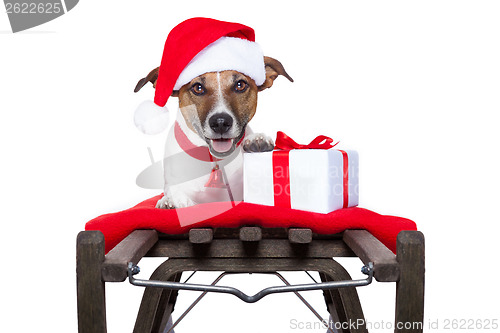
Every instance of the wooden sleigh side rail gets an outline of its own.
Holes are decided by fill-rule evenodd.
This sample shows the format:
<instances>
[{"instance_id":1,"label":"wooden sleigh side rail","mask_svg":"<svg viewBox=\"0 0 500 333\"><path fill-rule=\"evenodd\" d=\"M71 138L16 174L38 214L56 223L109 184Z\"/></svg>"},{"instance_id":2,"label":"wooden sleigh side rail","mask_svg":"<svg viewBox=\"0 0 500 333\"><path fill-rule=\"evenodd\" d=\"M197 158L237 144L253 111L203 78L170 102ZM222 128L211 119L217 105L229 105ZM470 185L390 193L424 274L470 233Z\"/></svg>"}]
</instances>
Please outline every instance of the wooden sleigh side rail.
<instances>
[{"instance_id":1,"label":"wooden sleigh side rail","mask_svg":"<svg viewBox=\"0 0 500 333\"><path fill-rule=\"evenodd\" d=\"M365 264L371 261L374 265L374 278L380 282L396 282L396 299L395 332L423 332L425 276L425 242L424 235L418 231L403 231L398 234L397 241L397 255L395 255L366 230L345 230L343 239L356 254Z\"/></svg>"},{"instance_id":2,"label":"wooden sleigh side rail","mask_svg":"<svg viewBox=\"0 0 500 333\"><path fill-rule=\"evenodd\" d=\"M425 258L423 233L416 231L402 231L397 237L397 256L366 230L346 230L343 234L329 235L317 235L312 233L310 229L300 229L276 230L250 226L228 230L221 230L208 228L193 229L186 235L162 235L153 230L135 230L106 255L104 255L104 237L100 231L84 231L79 234L77 240L77 285L79 333L106 333L105 296L105 282L121 282L127 278L128 262L136 264L144 257L165 257L190 260L195 258L216 259L283 259L292 258L317 259L330 259L334 257L359 257L363 263L374 262L374 278L381 282L396 282L396 299L395 332L422 332L421 328L413 326L409 329L405 329L405 323L423 323Z\"/></svg>"}]
</instances>

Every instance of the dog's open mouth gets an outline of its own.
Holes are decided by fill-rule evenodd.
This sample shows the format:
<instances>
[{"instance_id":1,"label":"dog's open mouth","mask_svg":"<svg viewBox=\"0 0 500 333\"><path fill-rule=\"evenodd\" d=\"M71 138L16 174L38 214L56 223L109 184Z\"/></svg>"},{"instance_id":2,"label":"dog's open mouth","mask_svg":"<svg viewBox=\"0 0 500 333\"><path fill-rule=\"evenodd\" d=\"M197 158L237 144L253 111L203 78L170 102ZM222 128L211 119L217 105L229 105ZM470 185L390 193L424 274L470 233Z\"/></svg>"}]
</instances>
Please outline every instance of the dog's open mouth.
<instances>
[{"instance_id":1,"label":"dog's open mouth","mask_svg":"<svg viewBox=\"0 0 500 333\"><path fill-rule=\"evenodd\" d=\"M210 145L214 152L218 153L219 154L224 155L229 152L230 152L233 146L233 143L234 139L211 139L210 141Z\"/></svg>"},{"instance_id":2,"label":"dog's open mouth","mask_svg":"<svg viewBox=\"0 0 500 333\"><path fill-rule=\"evenodd\" d=\"M237 137L229 138L209 138L205 137L205 140L209 146L210 154L218 158L225 158L232 154L235 150L238 144L237 144L245 134L245 131L242 131Z\"/></svg>"}]
</instances>

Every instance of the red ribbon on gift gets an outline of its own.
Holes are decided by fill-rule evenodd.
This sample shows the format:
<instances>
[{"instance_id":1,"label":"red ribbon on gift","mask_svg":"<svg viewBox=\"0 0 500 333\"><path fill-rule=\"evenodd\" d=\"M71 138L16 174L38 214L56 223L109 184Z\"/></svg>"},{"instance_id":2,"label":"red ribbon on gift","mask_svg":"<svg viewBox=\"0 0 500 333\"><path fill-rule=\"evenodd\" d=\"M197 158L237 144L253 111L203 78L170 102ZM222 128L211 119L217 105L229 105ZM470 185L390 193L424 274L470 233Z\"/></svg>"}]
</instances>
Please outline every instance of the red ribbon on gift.
<instances>
[{"instance_id":1,"label":"red ribbon on gift","mask_svg":"<svg viewBox=\"0 0 500 333\"><path fill-rule=\"evenodd\" d=\"M274 202L275 206L282 207L291 208L290 184L289 165L289 152L293 149L322 149L327 150L332 148L340 142L333 144L333 139L323 135L319 135L308 144L306 145L296 143L291 137L280 131L278 131L275 143L275 148L280 149L273 151L272 161L273 161ZM343 159L343 208L347 208L348 204L348 156L346 152L342 150L338 150L342 153Z\"/></svg>"},{"instance_id":2,"label":"red ribbon on gift","mask_svg":"<svg viewBox=\"0 0 500 333\"><path fill-rule=\"evenodd\" d=\"M292 149L329 149L333 147L339 143L332 144L333 140L329 137L323 135L319 135L308 144L306 145L296 143L293 139L284 133L285 132L278 131L275 143L275 148L284 150L288 151Z\"/></svg>"}]
</instances>

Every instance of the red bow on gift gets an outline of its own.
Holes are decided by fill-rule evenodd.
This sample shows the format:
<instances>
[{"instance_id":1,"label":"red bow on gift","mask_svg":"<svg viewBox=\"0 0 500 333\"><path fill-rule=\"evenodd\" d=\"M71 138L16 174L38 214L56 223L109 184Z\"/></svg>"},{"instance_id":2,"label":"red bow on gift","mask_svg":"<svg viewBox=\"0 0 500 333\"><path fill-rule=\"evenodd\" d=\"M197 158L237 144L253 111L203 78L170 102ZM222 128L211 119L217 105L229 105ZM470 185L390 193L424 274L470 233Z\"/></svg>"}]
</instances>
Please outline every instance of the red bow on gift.
<instances>
[{"instance_id":1,"label":"red bow on gift","mask_svg":"<svg viewBox=\"0 0 500 333\"><path fill-rule=\"evenodd\" d=\"M334 140L329 137L323 135L319 135L308 144L307 145L301 144L296 143L293 139L284 133L285 132L278 131L275 143L275 148L276 148L288 151L294 149L329 149L337 145L339 142L332 144Z\"/></svg>"},{"instance_id":2,"label":"red bow on gift","mask_svg":"<svg viewBox=\"0 0 500 333\"><path fill-rule=\"evenodd\" d=\"M276 139L275 148L282 149L273 151L273 175L274 197L274 202L275 206L291 208L290 186L289 161L289 156L290 150L297 149L320 149L327 150L337 145L339 142L333 144L333 139L323 135L319 135L308 144L306 145L296 143L294 140L284 133L278 130ZM348 165L347 152L340 150L342 154L343 158L344 175L343 176L344 202L344 208L347 207L348 201ZM286 172L280 172L285 168ZM276 189L283 189L277 192ZM276 175L282 175L279 177Z\"/></svg>"}]
</instances>

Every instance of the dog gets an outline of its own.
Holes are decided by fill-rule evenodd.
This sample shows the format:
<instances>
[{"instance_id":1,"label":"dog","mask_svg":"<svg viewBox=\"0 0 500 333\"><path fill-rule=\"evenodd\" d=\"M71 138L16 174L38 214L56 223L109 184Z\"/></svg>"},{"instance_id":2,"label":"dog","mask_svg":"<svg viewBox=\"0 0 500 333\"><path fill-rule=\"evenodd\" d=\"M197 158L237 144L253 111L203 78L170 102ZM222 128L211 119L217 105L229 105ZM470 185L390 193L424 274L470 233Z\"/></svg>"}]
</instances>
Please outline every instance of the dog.
<instances>
[{"instance_id":1,"label":"dog","mask_svg":"<svg viewBox=\"0 0 500 333\"><path fill-rule=\"evenodd\" d=\"M178 90L174 90L170 96L179 98L179 115L169 131L165 147L164 172L164 195L157 203L156 208L169 209L188 207L196 204L220 201L241 201L243 197L243 163L242 150L246 152L262 152L274 150L273 138L261 133L252 133L248 124L256 113L258 93L271 87L278 76L285 76L291 83L293 80L278 60L265 56L265 82L258 87L252 78L235 70L228 70L207 73L197 76ZM137 92L149 82L156 88L159 67L149 72L147 76L139 80L134 91Z\"/></svg>"}]
</instances>

